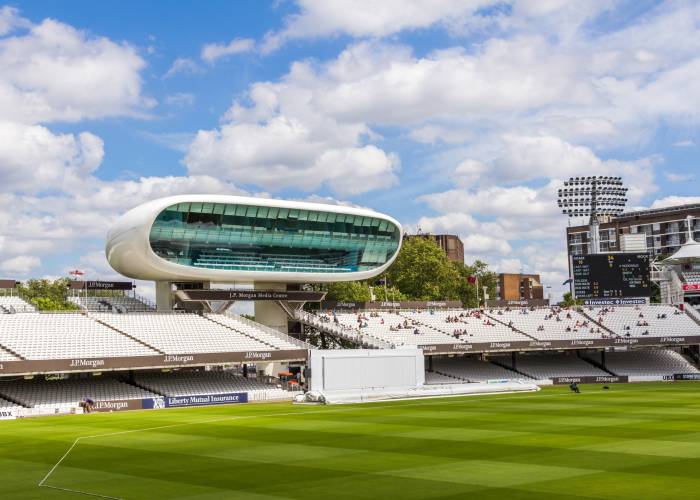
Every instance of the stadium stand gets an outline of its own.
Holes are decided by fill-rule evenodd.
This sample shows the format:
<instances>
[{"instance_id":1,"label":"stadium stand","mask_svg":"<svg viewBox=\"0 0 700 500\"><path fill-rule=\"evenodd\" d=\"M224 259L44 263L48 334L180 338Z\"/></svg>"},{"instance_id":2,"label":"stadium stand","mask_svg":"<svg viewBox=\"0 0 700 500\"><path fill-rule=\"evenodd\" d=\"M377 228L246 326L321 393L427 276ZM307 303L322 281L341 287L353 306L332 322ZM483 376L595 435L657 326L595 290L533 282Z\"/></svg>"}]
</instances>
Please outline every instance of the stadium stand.
<instances>
[{"instance_id":1,"label":"stadium stand","mask_svg":"<svg viewBox=\"0 0 700 500\"><path fill-rule=\"evenodd\" d=\"M700 334L700 324L688 315L673 306L653 305L606 307L586 307L579 311L554 307L546 308L471 310L401 311L324 312L313 314L300 312L298 318L315 327L370 347L379 347L407 345L448 344L463 342L496 342L542 340L595 339L649 335L657 337Z\"/></svg>"},{"instance_id":2,"label":"stadium stand","mask_svg":"<svg viewBox=\"0 0 700 500\"><path fill-rule=\"evenodd\" d=\"M680 353L670 349L647 349L643 350L634 350L623 352L606 352L605 357L606 369L617 375L638 376L660 376L690 373L700 373L698 369ZM589 355L590 358L600 362L600 352Z\"/></svg>"},{"instance_id":3,"label":"stadium stand","mask_svg":"<svg viewBox=\"0 0 700 500\"><path fill-rule=\"evenodd\" d=\"M632 337L647 336L657 337L670 336L699 335L700 327L688 315L673 306L665 305L652 305L648 306L620 307L586 307L583 311L588 317L595 320L620 336Z\"/></svg>"},{"instance_id":4,"label":"stadium stand","mask_svg":"<svg viewBox=\"0 0 700 500\"><path fill-rule=\"evenodd\" d=\"M0 410L17 407L18 405L10 401L0 398Z\"/></svg>"},{"instance_id":5,"label":"stadium stand","mask_svg":"<svg viewBox=\"0 0 700 500\"><path fill-rule=\"evenodd\" d=\"M572 309L553 307L551 308L533 308L488 310L488 315L511 326L538 340L556 340L574 338L594 339L609 336L606 331L593 321Z\"/></svg>"},{"instance_id":6,"label":"stadium stand","mask_svg":"<svg viewBox=\"0 0 700 500\"><path fill-rule=\"evenodd\" d=\"M451 376L447 375L434 371L426 371L425 376L425 384L455 384L464 383L465 380Z\"/></svg>"},{"instance_id":7,"label":"stadium stand","mask_svg":"<svg viewBox=\"0 0 700 500\"><path fill-rule=\"evenodd\" d=\"M471 342L493 342L522 340L526 341L532 339L477 310L441 310L439 311L425 311L401 312L402 316L434 330L444 333L448 336L448 343L454 343L454 337Z\"/></svg>"},{"instance_id":8,"label":"stadium stand","mask_svg":"<svg viewBox=\"0 0 700 500\"><path fill-rule=\"evenodd\" d=\"M526 377L516 372L495 364L475 358L465 357L440 357L433 359L433 371L437 373L457 378L461 382L478 382L499 379L521 379Z\"/></svg>"},{"instance_id":9,"label":"stadium stand","mask_svg":"<svg viewBox=\"0 0 700 500\"><path fill-rule=\"evenodd\" d=\"M575 353L549 353L545 354L535 354L518 356L515 370L537 380L545 380L557 377L584 376L609 376L610 374L580 358L577 357ZM502 366L512 367L511 358L503 356L495 356L490 359L497 360Z\"/></svg>"},{"instance_id":10,"label":"stadium stand","mask_svg":"<svg viewBox=\"0 0 700 500\"><path fill-rule=\"evenodd\" d=\"M146 312L154 310L153 306L140 299L127 296L104 297L82 296L70 296L68 300L82 309L90 311L105 312Z\"/></svg>"},{"instance_id":11,"label":"stadium stand","mask_svg":"<svg viewBox=\"0 0 700 500\"><path fill-rule=\"evenodd\" d=\"M95 401L103 401L133 399L150 398L157 395L141 388L107 377L94 377L90 378L48 381L39 379L26 380L7 382L0 382L0 394L6 399L15 401L28 408L75 408L84 398L89 398Z\"/></svg>"},{"instance_id":12,"label":"stadium stand","mask_svg":"<svg viewBox=\"0 0 700 500\"><path fill-rule=\"evenodd\" d=\"M35 308L27 302L16 296L1 295L0 298L0 313L7 313L5 314L20 312L34 312Z\"/></svg>"},{"instance_id":13,"label":"stadium stand","mask_svg":"<svg viewBox=\"0 0 700 500\"><path fill-rule=\"evenodd\" d=\"M6 350L7 349L0 346L0 361L15 361L20 359L19 357Z\"/></svg>"},{"instance_id":14,"label":"stadium stand","mask_svg":"<svg viewBox=\"0 0 700 500\"><path fill-rule=\"evenodd\" d=\"M181 371L165 373L159 372L135 374L134 383L151 391L166 396L189 396L211 394L222 394L246 392L250 401L282 399L291 399L301 391L290 391L253 379L240 377L227 372L215 371Z\"/></svg>"},{"instance_id":15,"label":"stadium stand","mask_svg":"<svg viewBox=\"0 0 700 500\"><path fill-rule=\"evenodd\" d=\"M444 333L427 327L400 314L391 312L367 312L358 314L350 313L338 313L336 316L340 325L358 330L396 346L408 345L412 346L424 344L448 344L460 341Z\"/></svg>"},{"instance_id":16,"label":"stadium stand","mask_svg":"<svg viewBox=\"0 0 700 500\"><path fill-rule=\"evenodd\" d=\"M249 321L239 316L228 314L207 314L206 317L215 322L261 342L273 349L289 349L308 348L308 345L305 344L270 328L265 328L263 325Z\"/></svg>"},{"instance_id":17,"label":"stadium stand","mask_svg":"<svg viewBox=\"0 0 700 500\"><path fill-rule=\"evenodd\" d=\"M0 345L20 358L34 360L111 357L150 355L159 353L110 328L93 320L84 314L74 313L49 314L39 313L17 313L19 314L4 315L0 321Z\"/></svg>"},{"instance_id":18,"label":"stadium stand","mask_svg":"<svg viewBox=\"0 0 700 500\"><path fill-rule=\"evenodd\" d=\"M684 272L682 275L683 281L689 284L700 284L700 272Z\"/></svg>"},{"instance_id":19,"label":"stadium stand","mask_svg":"<svg viewBox=\"0 0 700 500\"><path fill-rule=\"evenodd\" d=\"M91 315L100 321L145 343L167 354L230 352L265 350L270 350L270 346L260 341L247 336L231 328L222 325L197 314L179 313L137 313L121 314L95 313Z\"/></svg>"},{"instance_id":20,"label":"stadium stand","mask_svg":"<svg viewBox=\"0 0 700 500\"><path fill-rule=\"evenodd\" d=\"M354 326L350 326L342 324L337 320L337 316L329 312L316 314L300 310L295 312L296 318L317 329L327 332L340 338L362 346L366 348L390 348L394 346L390 343L378 338L366 331L362 331Z\"/></svg>"}]
</instances>

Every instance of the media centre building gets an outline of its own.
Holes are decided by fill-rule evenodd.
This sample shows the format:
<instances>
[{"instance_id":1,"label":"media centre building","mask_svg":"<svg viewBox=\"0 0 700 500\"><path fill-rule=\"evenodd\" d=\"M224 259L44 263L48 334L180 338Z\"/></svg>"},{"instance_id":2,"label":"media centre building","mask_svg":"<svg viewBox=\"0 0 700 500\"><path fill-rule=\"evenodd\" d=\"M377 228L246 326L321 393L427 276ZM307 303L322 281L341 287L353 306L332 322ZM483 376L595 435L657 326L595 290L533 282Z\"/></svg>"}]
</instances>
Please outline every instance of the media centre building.
<instances>
[{"instance_id":1,"label":"media centre building","mask_svg":"<svg viewBox=\"0 0 700 500\"><path fill-rule=\"evenodd\" d=\"M160 311L172 310L178 289L210 289L212 284L252 284L256 290L287 291L289 285L298 284L363 280L379 275L390 266L398 254L403 236L402 226L392 217L368 209L326 204L221 195L181 195L154 200L130 210L119 219L108 233L105 252L109 263L117 272L133 279L156 281L156 306ZM285 331L288 314L275 301L260 301L255 304L256 321Z\"/></svg>"}]
</instances>

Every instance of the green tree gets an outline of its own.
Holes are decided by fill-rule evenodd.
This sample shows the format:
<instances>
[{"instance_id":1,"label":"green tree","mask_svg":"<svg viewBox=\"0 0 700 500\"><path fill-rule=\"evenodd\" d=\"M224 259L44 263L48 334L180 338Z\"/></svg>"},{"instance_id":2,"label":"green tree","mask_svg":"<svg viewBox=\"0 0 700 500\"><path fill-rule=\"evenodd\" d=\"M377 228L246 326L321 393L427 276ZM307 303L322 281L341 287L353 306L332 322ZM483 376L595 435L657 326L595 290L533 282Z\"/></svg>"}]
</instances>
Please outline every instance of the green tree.
<instances>
[{"instance_id":1,"label":"green tree","mask_svg":"<svg viewBox=\"0 0 700 500\"><path fill-rule=\"evenodd\" d=\"M338 282L329 284L326 289L327 291L326 300L331 301L366 302L370 301L370 292L368 282L360 281L354 281L350 282Z\"/></svg>"},{"instance_id":2,"label":"green tree","mask_svg":"<svg viewBox=\"0 0 700 500\"><path fill-rule=\"evenodd\" d=\"M497 274L489 270L487 264L478 260L470 265L459 263L453 263L456 272L459 276L458 281L458 294L465 307L475 308L484 302L483 287L487 287L487 292L490 298L494 299L496 296ZM471 276L476 276L478 282L474 283L468 282Z\"/></svg>"},{"instance_id":3,"label":"green tree","mask_svg":"<svg viewBox=\"0 0 700 500\"><path fill-rule=\"evenodd\" d=\"M389 283L397 288L410 300L455 300L459 298L459 273L455 272L455 268L442 249L432 239L416 238L404 239L402 247L395 261L386 273Z\"/></svg>"},{"instance_id":4,"label":"green tree","mask_svg":"<svg viewBox=\"0 0 700 500\"><path fill-rule=\"evenodd\" d=\"M409 297L396 287L383 285L377 285L373 287L373 292L375 296L376 301L402 301L409 300Z\"/></svg>"},{"instance_id":5,"label":"green tree","mask_svg":"<svg viewBox=\"0 0 700 500\"><path fill-rule=\"evenodd\" d=\"M560 306L565 307L570 307L583 305L583 300L579 299L574 299L571 292L567 292L563 294L563 299L559 304Z\"/></svg>"},{"instance_id":6,"label":"green tree","mask_svg":"<svg viewBox=\"0 0 700 500\"><path fill-rule=\"evenodd\" d=\"M61 278L53 281L42 279L41 280L33 279L23 284L18 284L18 292L21 297L35 306L38 310L47 311L55 311L76 310L80 308L67 300L69 279L65 278Z\"/></svg>"}]
</instances>

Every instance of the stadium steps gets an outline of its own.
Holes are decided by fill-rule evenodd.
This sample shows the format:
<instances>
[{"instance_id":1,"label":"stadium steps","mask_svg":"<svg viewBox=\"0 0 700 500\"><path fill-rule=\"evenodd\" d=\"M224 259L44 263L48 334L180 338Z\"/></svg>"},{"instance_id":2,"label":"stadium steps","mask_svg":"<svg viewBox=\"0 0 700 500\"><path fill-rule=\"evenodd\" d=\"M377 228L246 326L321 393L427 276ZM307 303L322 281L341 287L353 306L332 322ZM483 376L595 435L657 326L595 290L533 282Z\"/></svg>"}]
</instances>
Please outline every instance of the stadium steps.
<instances>
[{"instance_id":1,"label":"stadium steps","mask_svg":"<svg viewBox=\"0 0 700 500\"><path fill-rule=\"evenodd\" d=\"M10 354L20 360L26 360L26 358L9 348L1 344L0 345L0 351Z\"/></svg>"},{"instance_id":2,"label":"stadium steps","mask_svg":"<svg viewBox=\"0 0 700 500\"><path fill-rule=\"evenodd\" d=\"M541 339L536 338L513 326L511 326L495 317L484 312L483 315L510 329L523 335L533 340L538 341Z\"/></svg>"},{"instance_id":3,"label":"stadium steps","mask_svg":"<svg viewBox=\"0 0 700 500\"><path fill-rule=\"evenodd\" d=\"M608 373L613 376L617 376L617 374L613 372L604 366L602 363L595 360L587 357L579 356L579 358L588 363Z\"/></svg>"},{"instance_id":4,"label":"stadium steps","mask_svg":"<svg viewBox=\"0 0 700 500\"><path fill-rule=\"evenodd\" d=\"M167 353L127 333L122 331L107 323L103 321L90 316L88 313L87 316L94 321L112 330L125 337L158 353L163 355L167 354Z\"/></svg>"},{"instance_id":5,"label":"stadium steps","mask_svg":"<svg viewBox=\"0 0 700 500\"><path fill-rule=\"evenodd\" d=\"M358 343L357 339L343 334L336 331L331 327L332 323L327 324L319 322L318 324L306 319L302 316L298 315L294 318L301 323L311 328L313 328L334 338L350 342L357 345ZM387 340L382 339L365 332L363 332L354 327L351 331L362 339L361 345L363 348L374 349L392 349L396 347L395 345Z\"/></svg>"},{"instance_id":6,"label":"stadium steps","mask_svg":"<svg viewBox=\"0 0 700 500\"><path fill-rule=\"evenodd\" d=\"M13 403L19 406L29 408L30 406L12 397L5 393L6 392L2 389L2 385L0 385L0 404L2 400L4 400ZM2 406L1 403L0 406Z\"/></svg>"},{"instance_id":7,"label":"stadium steps","mask_svg":"<svg viewBox=\"0 0 700 500\"><path fill-rule=\"evenodd\" d=\"M435 373L448 377L452 378L459 381L467 382L471 382L472 381L468 379L463 377L460 377L437 370L432 370L433 373Z\"/></svg>"},{"instance_id":8,"label":"stadium steps","mask_svg":"<svg viewBox=\"0 0 700 500\"><path fill-rule=\"evenodd\" d=\"M495 365L508 370L516 373L526 378L527 379L534 379L534 377L505 364L507 363L502 363L492 359L489 359L489 362Z\"/></svg>"},{"instance_id":9,"label":"stadium steps","mask_svg":"<svg viewBox=\"0 0 700 500\"><path fill-rule=\"evenodd\" d=\"M690 318L697 324L700 326L700 314L691 307L688 307L686 303L686 307L684 307L684 311L686 315Z\"/></svg>"},{"instance_id":10,"label":"stadium steps","mask_svg":"<svg viewBox=\"0 0 700 500\"><path fill-rule=\"evenodd\" d=\"M279 350L279 348L261 339L238 330L230 326L220 322L204 314L203 318L206 319L238 334L254 340L267 346L272 350Z\"/></svg>"},{"instance_id":11,"label":"stadium steps","mask_svg":"<svg viewBox=\"0 0 700 500\"><path fill-rule=\"evenodd\" d=\"M445 331L444 331L438 328L415 319L404 315L400 313L398 313L398 315L412 322L415 321L422 326L430 329L438 333L451 337L452 336ZM459 339L455 339L456 343L463 342Z\"/></svg>"},{"instance_id":12,"label":"stadium steps","mask_svg":"<svg viewBox=\"0 0 700 500\"><path fill-rule=\"evenodd\" d=\"M621 335L608 328L603 324L598 322L597 318L593 317L585 311L585 308L578 308L577 312L601 328L609 335L613 337L619 337Z\"/></svg>"},{"instance_id":13,"label":"stadium steps","mask_svg":"<svg viewBox=\"0 0 700 500\"><path fill-rule=\"evenodd\" d=\"M156 394L164 397L168 395L154 387L147 386L134 380L124 378L120 381L124 383Z\"/></svg>"}]
</instances>

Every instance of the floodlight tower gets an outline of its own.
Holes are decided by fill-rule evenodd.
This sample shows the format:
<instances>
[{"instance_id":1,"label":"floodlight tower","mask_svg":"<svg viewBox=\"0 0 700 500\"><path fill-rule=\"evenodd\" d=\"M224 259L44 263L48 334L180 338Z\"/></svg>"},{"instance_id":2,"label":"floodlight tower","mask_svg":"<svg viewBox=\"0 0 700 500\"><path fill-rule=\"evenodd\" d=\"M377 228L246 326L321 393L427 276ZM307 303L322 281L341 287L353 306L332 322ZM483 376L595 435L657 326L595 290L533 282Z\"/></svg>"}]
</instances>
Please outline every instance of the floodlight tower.
<instances>
[{"instance_id":1,"label":"floodlight tower","mask_svg":"<svg viewBox=\"0 0 700 500\"><path fill-rule=\"evenodd\" d=\"M594 254L600 253L600 237L599 233L600 217L620 215L624 210L628 188L624 186L621 177L597 176L590 176L586 177L573 177L564 182L564 187L558 190L558 206L562 209L562 213L571 218L589 216L590 238L589 253Z\"/></svg>"}]
</instances>

